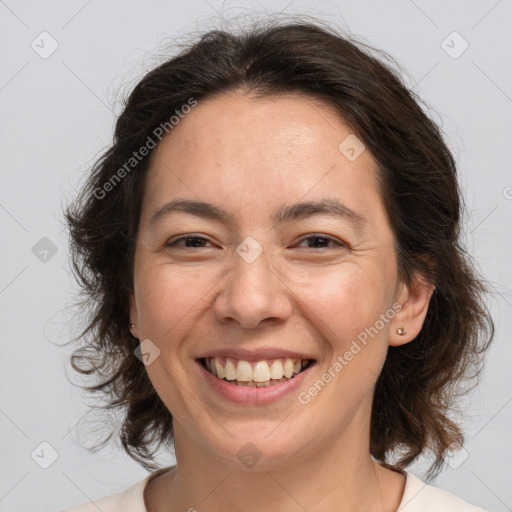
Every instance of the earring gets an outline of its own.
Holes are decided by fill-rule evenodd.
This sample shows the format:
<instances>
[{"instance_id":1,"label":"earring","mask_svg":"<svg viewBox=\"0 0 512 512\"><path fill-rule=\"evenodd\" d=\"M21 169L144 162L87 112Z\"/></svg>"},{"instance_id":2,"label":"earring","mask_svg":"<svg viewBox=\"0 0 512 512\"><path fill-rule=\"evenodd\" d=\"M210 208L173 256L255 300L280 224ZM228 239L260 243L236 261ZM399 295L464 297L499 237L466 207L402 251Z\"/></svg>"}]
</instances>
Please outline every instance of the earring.
<instances>
[{"instance_id":1,"label":"earring","mask_svg":"<svg viewBox=\"0 0 512 512\"><path fill-rule=\"evenodd\" d=\"M135 326L135 324L131 323L130 326L130 330L134 328Z\"/></svg>"},{"instance_id":2,"label":"earring","mask_svg":"<svg viewBox=\"0 0 512 512\"><path fill-rule=\"evenodd\" d=\"M396 331L398 335L405 335L406 333L406 332L405 328L401 327L396 330Z\"/></svg>"}]
</instances>

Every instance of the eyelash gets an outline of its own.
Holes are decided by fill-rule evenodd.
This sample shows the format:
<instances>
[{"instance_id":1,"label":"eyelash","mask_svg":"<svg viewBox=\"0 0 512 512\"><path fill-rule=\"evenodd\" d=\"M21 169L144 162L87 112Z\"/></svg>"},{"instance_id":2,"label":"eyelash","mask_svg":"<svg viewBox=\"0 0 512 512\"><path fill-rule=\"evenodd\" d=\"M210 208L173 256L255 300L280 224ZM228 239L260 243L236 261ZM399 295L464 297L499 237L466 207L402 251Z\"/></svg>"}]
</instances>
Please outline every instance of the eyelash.
<instances>
[{"instance_id":1,"label":"eyelash","mask_svg":"<svg viewBox=\"0 0 512 512\"><path fill-rule=\"evenodd\" d=\"M342 247L348 248L348 245L340 241L328 236L326 236L320 233L313 233L308 236L301 239L299 243L305 240L316 239L320 239L330 241L335 243ZM166 243L166 247L178 247L177 243L183 240L192 239L198 239L202 240L209 241L207 238L193 234L180 237L171 242ZM197 249L202 247L190 247L180 246L183 248L195 248ZM320 247L316 249L329 249L329 247ZM307 249L315 249L315 247L307 247Z\"/></svg>"}]
</instances>

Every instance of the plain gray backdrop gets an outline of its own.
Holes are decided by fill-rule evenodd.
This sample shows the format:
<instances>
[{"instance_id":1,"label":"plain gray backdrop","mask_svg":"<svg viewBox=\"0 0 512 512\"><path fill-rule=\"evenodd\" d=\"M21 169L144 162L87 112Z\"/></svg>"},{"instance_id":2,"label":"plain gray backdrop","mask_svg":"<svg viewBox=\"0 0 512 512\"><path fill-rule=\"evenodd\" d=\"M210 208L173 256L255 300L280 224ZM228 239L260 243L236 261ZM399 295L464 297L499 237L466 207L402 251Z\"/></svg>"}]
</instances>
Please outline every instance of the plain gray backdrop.
<instances>
[{"instance_id":1,"label":"plain gray backdrop","mask_svg":"<svg viewBox=\"0 0 512 512\"><path fill-rule=\"evenodd\" d=\"M512 0L450 1L403 0L385 1L302 1L220 2L216 0L160 1L102 1L98 0L40 1L0 0L0 155L1 163L0 218L2 234L0 276L1 337L0 406L0 512L49 511L58 510L121 491L148 475L113 442L99 453L89 453L82 445L102 438L82 430L96 424L96 413L89 414L85 396L66 379L81 381L68 365L71 346L60 348L77 329L68 308L78 290L69 273L67 238L61 208L72 198L95 158L112 140L113 127L123 97L159 58L162 44L216 27L225 19L255 13L311 14L392 55L408 73L404 80L430 105L432 117L440 124L458 163L467 206L464 228L465 243L494 292L488 301L498 331L478 387L463 401L466 449L453 458L445 471L430 483L450 491L479 506L498 512L512 510L512 388L511 381L512 271L510 267L512 202L512 61ZM426 463L424 459L408 469L423 479ZM174 464L173 454L160 454L162 465Z\"/></svg>"}]
</instances>

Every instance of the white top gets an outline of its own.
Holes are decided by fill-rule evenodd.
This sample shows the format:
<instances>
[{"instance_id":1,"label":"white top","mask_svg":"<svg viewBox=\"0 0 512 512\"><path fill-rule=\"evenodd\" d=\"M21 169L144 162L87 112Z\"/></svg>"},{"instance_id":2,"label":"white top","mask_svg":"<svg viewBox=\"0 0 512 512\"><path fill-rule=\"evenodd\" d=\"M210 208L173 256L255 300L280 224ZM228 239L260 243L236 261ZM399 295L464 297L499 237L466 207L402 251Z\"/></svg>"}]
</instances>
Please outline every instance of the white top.
<instances>
[{"instance_id":1,"label":"white top","mask_svg":"<svg viewBox=\"0 0 512 512\"><path fill-rule=\"evenodd\" d=\"M487 512L483 509L472 505L453 494L444 490L429 485L410 472L404 471L406 478L405 490L397 512ZM100 512L147 512L145 505L143 492L149 480L161 473L170 470L174 466L158 470L150 474L143 480L135 484L121 493L112 495L81 505L68 509L62 512Z\"/></svg>"}]
</instances>

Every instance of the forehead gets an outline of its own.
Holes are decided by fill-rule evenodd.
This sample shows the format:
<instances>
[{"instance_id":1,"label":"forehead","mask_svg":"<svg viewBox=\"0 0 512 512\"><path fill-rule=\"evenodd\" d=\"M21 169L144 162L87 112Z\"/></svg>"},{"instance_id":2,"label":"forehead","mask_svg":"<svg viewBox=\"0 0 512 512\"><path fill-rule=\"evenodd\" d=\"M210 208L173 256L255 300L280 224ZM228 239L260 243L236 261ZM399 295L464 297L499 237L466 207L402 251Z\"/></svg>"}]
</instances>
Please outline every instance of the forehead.
<instances>
[{"instance_id":1,"label":"forehead","mask_svg":"<svg viewBox=\"0 0 512 512\"><path fill-rule=\"evenodd\" d=\"M323 152L329 144L337 149L340 138L353 132L332 105L320 99L302 94L284 94L260 97L236 91L217 95L199 101L197 106L185 117L161 145L170 149L177 146L198 151L216 146L215 158L219 160L227 154L230 158L237 155L241 149L246 156L259 156L259 161L266 162L265 154L270 154L273 158L277 157L280 149L284 152L300 149L302 157L308 154L317 158L319 153L313 150L318 146ZM195 156L188 154L188 158Z\"/></svg>"},{"instance_id":2,"label":"forehead","mask_svg":"<svg viewBox=\"0 0 512 512\"><path fill-rule=\"evenodd\" d=\"M360 140L332 106L320 99L298 94L290 94L257 98L237 92L218 95L199 102L155 149L147 177L143 211L161 205L176 197L188 197L230 206L236 211L243 205L256 213L270 207L274 210L284 202L317 199L333 194L350 206L350 202L364 212L381 199L375 174L376 164L369 150L364 150L354 159L347 158L345 140L352 146ZM148 220L149 212L144 212Z\"/></svg>"}]
</instances>

